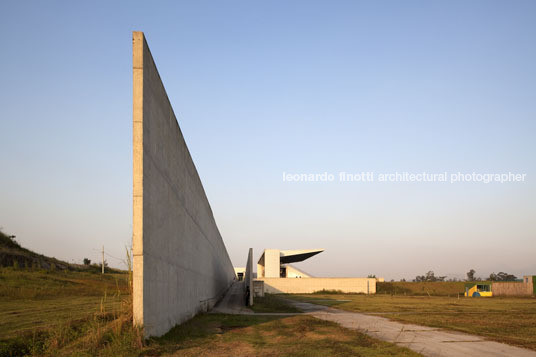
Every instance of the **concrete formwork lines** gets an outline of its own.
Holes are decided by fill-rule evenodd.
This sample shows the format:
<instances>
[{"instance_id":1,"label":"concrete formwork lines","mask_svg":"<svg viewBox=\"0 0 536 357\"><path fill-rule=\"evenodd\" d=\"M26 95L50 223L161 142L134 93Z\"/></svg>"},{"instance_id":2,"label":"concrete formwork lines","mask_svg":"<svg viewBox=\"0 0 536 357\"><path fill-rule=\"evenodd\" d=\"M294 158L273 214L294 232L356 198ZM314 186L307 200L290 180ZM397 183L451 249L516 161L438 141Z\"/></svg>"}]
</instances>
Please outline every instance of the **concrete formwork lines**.
<instances>
[{"instance_id":1,"label":"concrete formwork lines","mask_svg":"<svg viewBox=\"0 0 536 357\"><path fill-rule=\"evenodd\" d=\"M216 223L202 184L186 144L144 36L142 32L133 32L133 269L133 305L134 323L143 325L146 337L162 335L175 325L192 317L198 312L210 309L231 284L235 276L233 267Z\"/></svg>"},{"instance_id":2,"label":"concrete formwork lines","mask_svg":"<svg viewBox=\"0 0 536 357\"><path fill-rule=\"evenodd\" d=\"M183 199L179 194L176 189L174 189L172 184L168 177L163 173L160 170L155 163L152 157L148 155L148 159L153 163L154 169L154 170L158 171L161 175L167 182L178 201L183 205L185 204L184 200ZM214 247L212 242L208 238L204 231L202 227L197 221L195 217L190 214L190 212L186 211L184 212L188 215L189 215L192 220L198 227L203 234L203 236L207 241L210 245L211 244L214 249L217 249L217 247ZM212 215L212 210L211 213Z\"/></svg>"}]
</instances>

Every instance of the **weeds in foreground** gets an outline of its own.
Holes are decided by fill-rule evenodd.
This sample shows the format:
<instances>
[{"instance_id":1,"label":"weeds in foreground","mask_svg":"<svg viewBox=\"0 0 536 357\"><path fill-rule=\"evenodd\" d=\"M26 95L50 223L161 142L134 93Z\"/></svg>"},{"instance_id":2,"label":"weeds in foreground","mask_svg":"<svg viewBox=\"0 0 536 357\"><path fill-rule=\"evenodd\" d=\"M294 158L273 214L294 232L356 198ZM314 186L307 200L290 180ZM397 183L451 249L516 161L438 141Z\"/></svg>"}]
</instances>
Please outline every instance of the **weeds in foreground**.
<instances>
[{"instance_id":1,"label":"weeds in foreground","mask_svg":"<svg viewBox=\"0 0 536 357\"><path fill-rule=\"evenodd\" d=\"M113 295L114 299L121 298L120 305L107 310L107 305L108 294L105 292L97 311L82 317L69 319L46 329L32 331L11 339L0 341L0 356L72 356L138 356L143 345L143 329L133 326L132 307L132 271L131 256L127 248L127 264L129 268L128 281L128 289L125 293L116 280L116 290Z\"/></svg>"}]
</instances>

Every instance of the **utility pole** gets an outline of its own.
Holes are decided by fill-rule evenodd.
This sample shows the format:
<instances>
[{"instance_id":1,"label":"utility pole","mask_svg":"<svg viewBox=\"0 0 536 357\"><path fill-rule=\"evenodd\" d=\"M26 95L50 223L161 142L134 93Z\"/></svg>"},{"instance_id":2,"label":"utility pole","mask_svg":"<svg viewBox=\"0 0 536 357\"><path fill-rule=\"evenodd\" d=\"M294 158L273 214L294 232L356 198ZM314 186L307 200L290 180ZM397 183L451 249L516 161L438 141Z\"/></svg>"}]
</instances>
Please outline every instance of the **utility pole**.
<instances>
[{"instance_id":1,"label":"utility pole","mask_svg":"<svg viewBox=\"0 0 536 357\"><path fill-rule=\"evenodd\" d=\"M102 274L104 274L104 244L102 247Z\"/></svg>"}]
</instances>

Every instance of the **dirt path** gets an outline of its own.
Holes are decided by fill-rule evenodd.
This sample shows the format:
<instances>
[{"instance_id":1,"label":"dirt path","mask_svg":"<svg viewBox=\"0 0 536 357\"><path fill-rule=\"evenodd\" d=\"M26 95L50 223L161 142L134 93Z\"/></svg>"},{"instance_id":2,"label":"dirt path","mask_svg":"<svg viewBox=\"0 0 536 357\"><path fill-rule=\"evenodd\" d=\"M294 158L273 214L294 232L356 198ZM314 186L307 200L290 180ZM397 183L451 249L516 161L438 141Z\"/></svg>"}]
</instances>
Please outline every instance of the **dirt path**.
<instances>
[{"instance_id":1,"label":"dirt path","mask_svg":"<svg viewBox=\"0 0 536 357\"><path fill-rule=\"evenodd\" d=\"M525 349L487 340L481 337L458 332L405 323L395 322L383 317L353 312L348 312L324 306L290 300L286 301L308 314L320 319L336 322L346 328L358 330L378 339L397 344L411 349L426 356L456 357L461 356L483 356L536 357L536 351Z\"/></svg>"},{"instance_id":2,"label":"dirt path","mask_svg":"<svg viewBox=\"0 0 536 357\"><path fill-rule=\"evenodd\" d=\"M346 328L357 330L375 338L409 348L425 356L457 357L462 356L481 356L536 357L536 351L520 348L497 342L487 340L478 336L452 331L411 324L392 321L384 317L354 312L348 312L324 306L308 303L284 299L290 304L307 314L325 320L335 322ZM296 314L269 313L257 314L244 306L243 282L235 282L231 287L226 295L211 312L215 313L259 315L294 315Z\"/></svg>"}]
</instances>

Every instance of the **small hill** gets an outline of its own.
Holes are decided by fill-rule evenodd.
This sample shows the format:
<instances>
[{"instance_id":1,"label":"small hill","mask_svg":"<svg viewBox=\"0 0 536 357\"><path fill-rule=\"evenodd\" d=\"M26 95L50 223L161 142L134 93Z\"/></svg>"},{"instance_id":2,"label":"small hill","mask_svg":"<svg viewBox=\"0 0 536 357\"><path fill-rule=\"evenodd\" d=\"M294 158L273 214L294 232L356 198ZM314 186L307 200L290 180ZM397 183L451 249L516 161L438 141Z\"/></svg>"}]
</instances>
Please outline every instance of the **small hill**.
<instances>
[{"instance_id":1,"label":"small hill","mask_svg":"<svg viewBox=\"0 0 536 357\"><path fill-rule=\"evenodd\" d=\"M0 232L0 267L10 267L34 269L53 270L90 271L100 272L101 266L96 264L90 265L71 264L52 257L48 257L34 252L28 249L23 247L13 238L1 231ZM105 263L105 268L106 272L121 272L120 270L108 268Z\"/></svg>"}]
</instances>

